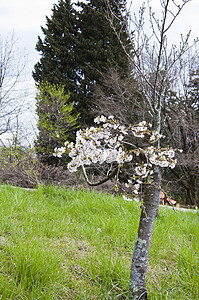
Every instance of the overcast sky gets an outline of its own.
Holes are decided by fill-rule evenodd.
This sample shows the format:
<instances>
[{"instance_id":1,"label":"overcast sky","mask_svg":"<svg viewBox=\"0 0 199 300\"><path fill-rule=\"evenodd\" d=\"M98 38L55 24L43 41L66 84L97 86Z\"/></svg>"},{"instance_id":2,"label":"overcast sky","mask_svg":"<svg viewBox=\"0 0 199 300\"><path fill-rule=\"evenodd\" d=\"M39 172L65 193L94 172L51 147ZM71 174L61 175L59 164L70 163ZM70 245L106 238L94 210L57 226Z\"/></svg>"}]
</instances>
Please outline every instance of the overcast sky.
<instances>
[{"instance_id":1,"label":"overcast sky","mask_svg":"<svg viewBox=\"0 0 199 300\"><path fill-rule=\"evenodd\" d=\"M38 54L35 47L38 37L41 33L40 25L45 25L46 20L45 15L50 16L53 3L59 2L52 0L0 0L0 36L3 37L14 32L15 36L18 39L17 44L21 50L26 49L29 59L29 63L31 66L38 61Z\"/></svg>"},{"instance_id":2,"label":"overcast sky","mask_svg":"<svg viewBox=\"0 0 199 300\"><path fill-rule=\"evenodd\" d=\"M39 59L39 53L34 49L38 39L38 35L41 35L41 26L45 26L46 20L46 15L50 17L52 14L51 10L54 3L58 4L58 0L0 0L0 37L3 38L14 32L15 36L17 39L17 44L22 52L24 48L28 56L27 75L30 79L30 84L34 89L34 82L31 75L34 65ZM193 37L199 36L199 0L191 0L185 7L176 21L170 34L171 41L175 43L180 34L186 34L191 28ZM141 4L142 0L134 0L132 7L133 10ZM152 0L151 3L155 10L160 0ZM177 3L182 0L176 0Z\"/></svg>"},{"instance_id":3,"label":"overcast sky","mask_svg":"<svg viewBox=\"0 0 199 300\"><path fill-rule=\"evenodd\" d=\"M45 26L46 20L45 16L51 16L52 12L53 3L58 3L58 0L0 0L0 36L3 37L13 32L18 40L18 46L22 49L26 49L29 57L29 64L31 69L38 60L39 56L35 48L36 43L39 35L41 35L41 31L40 26ZM185 34L191 28L194 37L199 36L199 0L193 0L187 4L181 14L176 21L175 26L173 26L173 30L170 35L173 37L173 42L181 33ZM142 0L134 0L133 3L132 8L138 7ZM151 2L154 7L159 3L159 0L152 0Z\"/></svg>"}]
</instances>

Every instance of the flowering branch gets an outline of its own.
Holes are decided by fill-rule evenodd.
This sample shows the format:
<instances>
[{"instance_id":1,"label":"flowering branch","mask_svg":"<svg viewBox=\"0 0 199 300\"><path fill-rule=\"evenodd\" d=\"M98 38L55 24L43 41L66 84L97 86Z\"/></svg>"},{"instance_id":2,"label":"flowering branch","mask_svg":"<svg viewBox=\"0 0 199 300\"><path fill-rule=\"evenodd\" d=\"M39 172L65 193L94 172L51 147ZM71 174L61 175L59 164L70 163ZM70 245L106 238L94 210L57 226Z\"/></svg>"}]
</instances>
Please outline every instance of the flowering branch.
<instances>
[{"instance_id":1,"label":"flowering branch","mask_svg":"<svg viewBox=\"0 0 199 300\"><path fill-rule=\"evenodd\" d=\"M151 125L143 121L135 125L129 125L128 127L118 124L120 123L111 116L107 118L103 116L99 116L93 120L99 127L92 127L82 130L77 131L75 144L73 143L65 142L65 147L57 148L56 147L54 155L60 158L66 151L72 160L68 164L68 170L75 173L80 166L83 171L85 179L89 185L94 186L99 185L114 177L118 173L118 169L126 163L134 161L135 167L135 174L131 177L126 185L128 187L132 187L134 195L137 195L141 184L147 177L153 173L154 166L167 167L174 168L176 163L175 152L171 147L161 148L153 146L153 143L158 141L163 136L155 131L151 130ZM117 164L117 167L107 176L98 182L90 182L86 173L85 166L89 166L97 163L102 164L106 162L108 164ZM138 148L133 144L125 141L125 137L131 133L137 138L148 138L150 146L143 148ZM138 163L136 158L140 158ZM127 144L129 149L125 148Z\"/></svg>"}]
</instances>

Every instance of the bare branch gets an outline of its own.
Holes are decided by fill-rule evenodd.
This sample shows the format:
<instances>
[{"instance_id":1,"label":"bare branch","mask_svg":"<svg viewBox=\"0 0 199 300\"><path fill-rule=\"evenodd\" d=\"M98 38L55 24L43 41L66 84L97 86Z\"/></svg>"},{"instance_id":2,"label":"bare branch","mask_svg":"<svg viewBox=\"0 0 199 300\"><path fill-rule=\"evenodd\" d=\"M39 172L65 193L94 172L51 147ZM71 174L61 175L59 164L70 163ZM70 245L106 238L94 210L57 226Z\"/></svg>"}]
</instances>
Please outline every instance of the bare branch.
<instances>
[{"instance_id":1,"label":"bare branch","mask_svg":"<svg viewBox=\"0 0 199 300\"><path fill-rule=\"evenodd\" d=\"M114 18L117 18L114 13L109 2L109 0L105 0L108 9L107 12L107 17L113 29L116 36L120 42L121 45L125 53L131 62L137 70L139 74L144 80L148 85L150 88L154 88L153 87L144 74L141 69L139 64L136 64L132 55L127 51L126 47L122 41L120 37L120 33L117 30L114 25ZM138 27L140 31L143 25L142 22L142 20L144 12L144 7L142 7L140 11L140 18L138 22L135 21L135 24L140 24L136 26ZM152 114L154 113L154 109L151 102L149 97L146 95L145 95ZM137 49L137 57L139 57L139 52ZM136 51L134 54L136 55Z\"/></svg>"},{"instance_id":2,"label":"bare branch","mask_svg":"<svg viewBox=\"0 0 199 300\"><path fill-rule=\"evenodd\" d=\"M164 33L166 33L170 28L173 24L176 19L182 10L185 5L192 0L184 0L181 6L176 4L174 0L172 0L172 1L178 9L177 13L175 14L171 14L173 15L173 19L172 20L165 30Z\"/></svg>"},{"instance_id":3,"label":"bare branch","mask_svg":"<svg viewBox=\"0 0 199 300\"><path fill-rule=\"evenodd\" d=\"M11 126L18 126L15 122L17 116L19 116L24 108L24 86L22 91L20 88L22 82L26 63L25 56L24 52L19 51L16 46L16 39L14 34L12 34L7 37L3 39L0 38L0 118L1 122L0 131L0 135L8 131L11 131Z\"/></svg>"}]
</instances>

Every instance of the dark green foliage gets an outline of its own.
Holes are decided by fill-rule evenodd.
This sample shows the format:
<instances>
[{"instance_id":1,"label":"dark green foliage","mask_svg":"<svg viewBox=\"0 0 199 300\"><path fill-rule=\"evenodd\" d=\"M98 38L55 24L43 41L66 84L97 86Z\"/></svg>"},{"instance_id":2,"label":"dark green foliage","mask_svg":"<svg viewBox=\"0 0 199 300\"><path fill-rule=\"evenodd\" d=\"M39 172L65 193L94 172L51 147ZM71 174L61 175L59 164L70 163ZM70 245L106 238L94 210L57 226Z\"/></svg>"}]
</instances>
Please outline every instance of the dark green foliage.
<instances>
[{"instance_id":1,"label":"dark green foliage","mask_svg":"<svg viewBox=\"0 0 199 300\"><path fill-rule=\"evenodd\" d=\"M79 17L79 26L81 33L79 40L79 46L77 50L77 59L79 59L78 63L80 67L82 76L81 86L83 94L87 99L91 109L91 111L88 115L87 108L84 104L84 99L80 104L79 108L86 123L90 125L93 118L92 108L96 110L96 103L92 97L93 90L97 84L101 85L103 83L102 74L109 72L110 69L117 69L121 77L126 77L128 73L128 59L123 50L120 42L114 32L107 17L107 7L105 1L92 0L87 3L80 2L81 10ZM119 19L123 19L120 10L124 9L126 1L112 1L112 7L114 12L118 17L118 24L114 26L122 27L120 39L126 46L128 52L129 48L127 31L124 24L120 24ZM87 116L84 115L86 111Z\"/></svg>"},{"instance_id":2,"label":"dark green foliage","mask_svg":"<svg viewBox=\"0 0 199 300\"><path fill-rule=\"evenodd\" d=\"M77 120L79 115L73 113L73 103L69 103L70 95L66 93L63 85L55 84L51 84L47 82L42 82L39 86L39 91L36 97L37 103L37 108L36 110L39 117L38 124L39 134L36 143L36 147L37 153L41 155L44 162L49 163L55 163L56 159L53 155L55 147L63 146L64 142L68 139L72 140L72 134L75 128L77 128Z\"/></svg>"},{"instance_id":3,"label":"dark green foliage","mask_svg":"<svg viewBox=\"0 0 199 300\"><path fill-rule=\"evenodd\" d=\"M76 52L76 41L77 37L76 18L76 14L69 1L59 1L59 4L54 6L52 10L52 18L46 17L46 28L41 27L43 33L45 37L43 41L39 36L36 48L41 54L41 58L39 62L35 65L35 69L33 73L33 77L38 85L43 81L56 84L64 84L66 91L70 90L71 93L75 93L77 89L78 76L77 72L75 52Z\"/></svg>"},{"instance_id":4,"label":"dark green foliage","mask_svg":"<svg viewBox=\"0 0 199 300\"><path fill-rule=\"evenodd\" d=\"M54 5L51 18L47 18L46 28L41 27L44 34L44 41L39 37L36 48L41 54L41 59L35 66L33 77L37 85L44 81L57 84L64 84L65 90L70 92L70 102L75 103L74 109L80 114L79 123L82 127L91 124L93 118L92 107L96 107L92 96L93 87L96 83L100 83L101 72L105 72L112 68L117 68L123 77L128 73L128 62L121 45L114 33L106 16L106 6L103 0L99 1L93 0L78 4L78 10L72 5L72 1L60 0L57 5ZM128 45L127 33L124 24L119 21L117 27L120 27L122 33L121 37L124 44ZM120 19L121 15L116 4L112 5L115 13ZM116 1L120 8L124 9L126 0Z\"/></svg>"},{"instance_id":5,"label":"dark green foliage","mask_svg":"<svg viewBox=\"0 0 199 300\"><path fill-rule=\"evenodd\" d=\"M83 73L85 77L83 83L89 84L89 80L92 83L99 82L101 76L100 75L101 72L106 73L109 68L113 68L118 69L120 75L126 76L128 72L128 62L121 45L113 31L112 27L107 19L107 7L104 1L95 0L91 0L88 4L82 3L80 5L82 9L81 13L79 16L79 27L81 31L80 42L81 47L78 47L78 58L80 58L79 64ZM115 7L114 12L120 20L122 18L120 10L125 4L119 4L125 1L115 1L118 2L118 6ZM127 32L125 26L121 34L121 39L126 46L128 43L128 39ZM123 26L118 20L118 26L121 27Z\"/></svg>"}]
</instances>

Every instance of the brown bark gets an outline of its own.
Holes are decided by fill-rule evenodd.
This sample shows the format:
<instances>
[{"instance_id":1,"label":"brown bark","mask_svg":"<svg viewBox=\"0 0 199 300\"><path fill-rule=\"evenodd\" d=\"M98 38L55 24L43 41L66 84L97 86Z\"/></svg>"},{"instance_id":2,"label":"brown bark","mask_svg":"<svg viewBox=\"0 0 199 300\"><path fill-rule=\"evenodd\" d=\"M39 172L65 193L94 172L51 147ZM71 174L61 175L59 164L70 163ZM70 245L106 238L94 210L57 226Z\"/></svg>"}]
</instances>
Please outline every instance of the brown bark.
<instances>
[{"instance_id":1,"label":"brown bark","mask_svg":"<svg viewBox=\"0 0 199 300\"><path fill-rule=\"evenodd\" d=\"M130 281L130 285L131 299L135 299L139 300L143 299L147 299L147 292L145 286L146 275L148 264L149 251L152 237L153 229L154 222L158 212L160 191L161 176L160 172L157 167L154 172L154 181L152 185L146 184L140 219L137 238L135 244L132 262L131 269Z\"/></svg>"}]
</instances>

